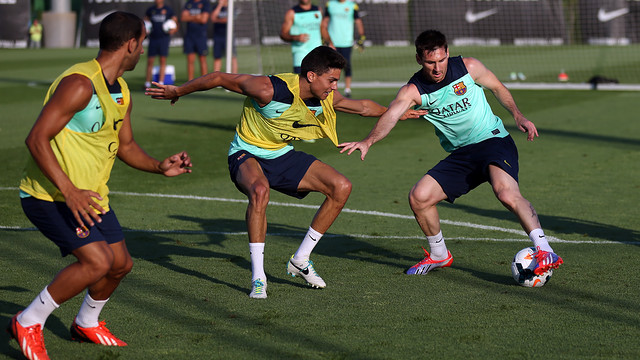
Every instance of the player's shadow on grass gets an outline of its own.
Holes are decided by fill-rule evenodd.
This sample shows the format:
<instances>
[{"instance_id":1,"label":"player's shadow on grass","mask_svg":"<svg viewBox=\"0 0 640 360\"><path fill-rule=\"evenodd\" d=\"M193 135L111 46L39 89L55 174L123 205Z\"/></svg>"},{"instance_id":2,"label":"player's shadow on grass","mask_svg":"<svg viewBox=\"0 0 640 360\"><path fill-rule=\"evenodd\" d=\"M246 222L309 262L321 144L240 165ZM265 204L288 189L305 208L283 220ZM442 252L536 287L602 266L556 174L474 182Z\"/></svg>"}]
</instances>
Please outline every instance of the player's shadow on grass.
<instances>
[{"instance_id":1,"label":"player's shadow on grass","mask_svg":"<svg viewBox=\"0 0 640 360\"><path fill-rule=\"evenodd\" d=\"M585 240L589 240L593 238L602 239L624 243L633 243L636 245L640 245L640 231L632 229L627 229L612 225L577 219L560 216L539 215L539 218L543 228L553 231L554 233L574 235L579 234L583 236ZM456 204L447 206L452 206L470 213L483 216L490 218L505 219L512 219L516 225L517 218L507 210L497 210L483 209L467 205Z\"/></svg>"},{"instance_id":2,"label":"player's shadow on grass","mask_svg":"<svg viewBox=\"0 0 640 360\"><path fill-rule=\"evenodd\" d=\"M246 283L244 277L250 273L251 265L248 259L248 245L239 253L231 247L227 250L227 241L237 241L239 236L244 243L248 243L245 221L220 218L215 219L177 215L172 215L171 218L184 222L189 222L197 224L200 230L194 231L184 231L176 230L176 233L198 233L205 234L209 240L206 247L191 246L172 239L169 234L161 235L146 233L136 235L135 244L128 240L128 245L132 255L160 265L168 269L217 283L223 284L242 292L248 291L241 286L223 282L199 271L178 266L170 261L170 256L174 255L203 258L212 257L220 259L227 259L242 270L240 283ZM314 250L314 254L331 257L362 261L372 264L377 264L395 267L403 271L418 260L421 253L416 255L408 249L407 253L412 256L401 255L384 247L375 245L372 241L364 240L347 235L327 233ZM267 246L278 237L278 241L286 241L292 254L296 251L308 228L298 227L274 223L269 223L267 231ZM282 277L277 274L268 273L269 282L285 284L300 287L307 287L307 285L295 280L291 281L286 275ZM283 274L288 258L282 258ZM219 250L211 250L210 244L221 248ZM155 244L149 253L149 242Z\"/></svg>"}]
</instances>

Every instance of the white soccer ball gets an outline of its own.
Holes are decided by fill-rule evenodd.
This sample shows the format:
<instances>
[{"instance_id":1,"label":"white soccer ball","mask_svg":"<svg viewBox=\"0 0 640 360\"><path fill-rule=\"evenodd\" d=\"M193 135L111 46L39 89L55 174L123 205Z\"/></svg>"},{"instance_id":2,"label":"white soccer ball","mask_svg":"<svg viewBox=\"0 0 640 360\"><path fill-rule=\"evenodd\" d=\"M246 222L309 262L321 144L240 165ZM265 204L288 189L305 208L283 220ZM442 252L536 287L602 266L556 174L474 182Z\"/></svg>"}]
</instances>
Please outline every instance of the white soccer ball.
<instances>
[{"instance_id":1,"label":"white soccer ball","mask_svg":"<svg viewBox=\"0 0 640 360\"><path fill-rule=\"evenodd\" d=\"M534 247L528 247L519 251L514 257L511 267L513 278L519 285L527 287L540 287L547 283L553 274L553 270L551 269L541 275L534 274L533 270L536 265L535 255L536 251Z\"/></svg>"},{"instance_id":2,"label":"white soccer ball","mask_svg":"<svg viewBox=\"0 0 640 360\"><path fill-rule=\"evenodd\" d=\"M167 19L163 24L163 31L167 33L168 33L172 30L177 28L177 26L176 22L172 19Z\"/></svg>"}]
</instances>

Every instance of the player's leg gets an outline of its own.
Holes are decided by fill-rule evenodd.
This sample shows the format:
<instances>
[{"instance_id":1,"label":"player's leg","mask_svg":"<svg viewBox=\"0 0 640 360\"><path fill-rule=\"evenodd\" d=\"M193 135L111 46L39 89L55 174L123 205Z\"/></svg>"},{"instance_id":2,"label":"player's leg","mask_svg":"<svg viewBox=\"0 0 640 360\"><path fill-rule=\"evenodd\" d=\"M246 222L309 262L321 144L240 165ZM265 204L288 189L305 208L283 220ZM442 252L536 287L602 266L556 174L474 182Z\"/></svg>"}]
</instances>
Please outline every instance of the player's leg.
<instances>
[{"instance_id":1,"label":"player's leg","mask_svg":"<svg viewBox=\"0 0 640 360\"><path fill-rule=\"evenodd\" d=\"M192 80L194 77L194 67L196 54L194 53L188 53L187 56L187 72L188 80Z\"/></svg>"},{"instance_id":2,"label":"player's leg","mask_svg":"<svg viewBox=\"0 0 640 360\"><path fill-rule=\"evenodd\" d=\"M414 185L409 194L409 202L415 218L426 237L430 247L430 252L425 251L425 255L424 259L408 269L406 274L420 274L424 275L434 268L451 266L452 261L452 257L446 246L441 230L439 214L437 208L437 204L443 200L447 199L447 196L439 183L430 175L426 175Z\"/></svg>"},{"instance_id":3,"label":"player's leg","mask_svg":"<svg viewBox=\"0 0 640 360\"><path fill-rule=\"evenodd\" d=\"M255 158L249 158L240 164L235 175L235 182L239 189L248 197L249 203L247 207L245 218L249 237L249 243L252 271L252 291L249 297L256 298L266 298L267 278L264 269L264 251L267 225L266 210L268 205L270 192L269 183L262 170L261 166Z\"/></svg>"},{"instance_id":4,"label":"player's leg","mask_svg":"<svg viewBox=\"0 0 640 360\"><path fill-rule=\"evenodd\" d=\"M207 59L206 55L201 55L199 56L200 68L200 75L204 75L208 73L208 68Z\"/></svg>"},{"instance_id":5,"label":"player's leg","mask_svg":"<svg viewBox=\"0 0 640 360\"><path fill-rule=\"evenodd\" d=\"M72 335L72 339L84 342L90 342L110 346L126 346L127 344L115 336L106 328L105 323L99 321L100 313L112 294L118 286L121 281L132 269L133 262L127 248L124 240L114 243L108 244L113 254L113 259L112 266L103 277L96 282L90 285L84 299L79 311L70 329Z\"/></svg>"},{"instance_id":6,"label":"player's leg","mask_svg":"<svg viewBox=\"0 0 640 360\"><path fill-rule=\"evenodd\" d=\"M152 74L152 70L154 65L155 60L155 56L153 56L149 55L147 61L146 75L145 82L145 88L150 87L151 87Z\"/></svg>"},{"instance_id":7,"label":"player's leg","mask_svg":"<svg viewBox=\"0 0 640 360\"><path fill-rule=\"evenodd\" d=\"M559 267L564 261L554 253L543 231L537 214L534 208L529 201L522 196L517 181L503 169L497 166L492 164L489 168L490 181L495 195L503 205L517 216L522 227L529 236L537 250L536 257L538 261L538 265L534 272L539 273L543 273L550 269Z\"/></svg>"},{"instance_id":8,"label":"player's leg","mask_svg":"<svg viewBox=\"0 0 640 360\"><path fill-rule=\"evenodd\" d=\"M308 230L298 249L290 259L288 265L288 271L292 276L300 275L313 287L323 288L327 286L322 278L318 275L310 258L311 253L322 237L339 215L346 203L352 190L352 184L347 178L332 167L316 159L309 167L299 184L298 190L302 192L314 191L324 194L326 198L316 213Z\"/></svg>"},{"instance_id":9,"label":"player's leg","mask_svg":"<svg viewBox=\"0 0 640 360\"><path fill-rule=\"evenodd\" d=\"M166 73L167 57L165 56L160 56L159 59L159 76L158 81L160 84L164 84L165 77Z\"/></svg>"}]
</instances>

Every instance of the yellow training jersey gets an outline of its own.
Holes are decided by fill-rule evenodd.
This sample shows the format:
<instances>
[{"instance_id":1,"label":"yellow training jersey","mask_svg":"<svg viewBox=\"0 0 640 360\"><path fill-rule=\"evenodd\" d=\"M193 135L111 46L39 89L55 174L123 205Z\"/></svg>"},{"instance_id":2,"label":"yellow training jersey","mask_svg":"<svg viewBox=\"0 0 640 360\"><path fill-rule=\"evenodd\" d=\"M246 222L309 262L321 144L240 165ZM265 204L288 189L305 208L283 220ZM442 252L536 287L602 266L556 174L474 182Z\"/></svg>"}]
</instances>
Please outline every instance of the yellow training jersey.
<instances>
[{"instance_id":1,"label":"yellow training jersey","mask_svg":"<svg viewBox=\"0 0 640 360\"><path fill-rule=\"evenodd\" d=\"M78 132L66 127L55 136L50 142L51 146L60 166L77 188L94 191L100 194L104 200L93 199L108 212L108 182L113 164L115 160L119 146L119 132L130 102L129 90L125 81L121 78L117 79L121 89L122 97L112 98L104 78L100 64L95 60L77 64L68 69L56 79L49 89L45 98L45 104L54 93L59 83L64 77L74 74L79 74L85 76L91 80L99 105L90 101L89 106L101 108L104 115L104 124L94 132ZM64 197L51 181L46 178L32 157L30 157L20 184L20 190L40 200L53 201L65 201Z\"/></svg>"},{"instance_id":2,"label":"yellow training jersey","mask_svg":"<svg viewBox=\"0 0 640 360\"><path fill-rule=\"evenodd\" d=\"M290 106L276 113L276 117L268 118L257 110L258 105L251 97L245 100L240 122L236 128L237 133L242 140L250 144L269 150L279 150L294 140L310 140L328 137L337 147L338 142L336 128L336 115L333 105L333 92L325 99L320 101L323 111L318 115L308 107L300 97L299 82L299 74L279 74L275 76L286 82L287 87L293 95L293 100Z\"/></svg>"}]
</instances>

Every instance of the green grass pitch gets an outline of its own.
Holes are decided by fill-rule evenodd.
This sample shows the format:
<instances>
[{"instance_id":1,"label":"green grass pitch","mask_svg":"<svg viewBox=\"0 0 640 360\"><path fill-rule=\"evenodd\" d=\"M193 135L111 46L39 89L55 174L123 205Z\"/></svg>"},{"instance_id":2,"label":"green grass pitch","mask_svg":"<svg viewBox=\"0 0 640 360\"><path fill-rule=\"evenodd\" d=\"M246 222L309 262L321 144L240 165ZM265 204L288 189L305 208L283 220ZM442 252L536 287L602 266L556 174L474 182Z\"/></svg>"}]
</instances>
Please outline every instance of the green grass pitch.
<instances>
[{"instance_id":1,"label":"green grass pitch","mask_svg":"<svg viewBox=\"0 0 640 360\"><path fill-rule=\"evenodd\" d=\"M117 161L111 178L112 204L125 230L126 240L135 264L102 313L110 329L130 345L123 349L71 342L68 328L81 303L81 295L65 303L46 321L45 342L52 359L164 359L187 358L222 359L399 359L431 357L455 359L481 358L514 359L636 359L640 357L640 279L637 274L640 251L640 124L635 116L640 92L586 91L512 91L521 111L538 126L540 137L530 144L515 128L512 120L489 94L490 101L519 146L521 191L534 204L553 247L566 261L545 287L533 289L520 287L512 280L509 267L514 253L530 244L513 215L501 206L486 184L451 205L440 205L443 231L455 260L451 268L435 270L426 276L405 276L402 272L421 258L424 241L406 200L409 189L428 169L445 156L430 125L420 120L402 121L386 139L373 146L366 160L342 154L328 141L295 144L297 149L312 153L349 177L355 188L345 210L312 254L318 271L329 284L325 290L312 289L286 274L286 260L296 249L323 197L313 194L301 201L273 192L268 213L269 226L265 260L270 296L264 301L250 300L250 265L244 221L245 200L228 178L226 154L244 98L218 89L185 97L174 106L147 98L139 91L144 79L144 62L125 76L133 91L133 127L137 142L150 154L159 158L185 149L193 156L194 173L175 178L140 173ZM14 313L24 308L71 258L60 258L57 248L32 227L21 210L16 188L27 154L23 141L38 114L48 84L70 64L95 56L96 49L72 50L0 50L0 146L3 156L0 178L0 323L3 327ZM376 119L339 115L338 128L340 141L360 140L369 132ZM354 95L387 104L395 95L396 89L354 89ZM3 332L0 336L0 359L21 358L17 345ZM172 53L179 77L184 75L183 58ZM416 69L404 69L407 79Z\"/></svg>"}]
</instances>

